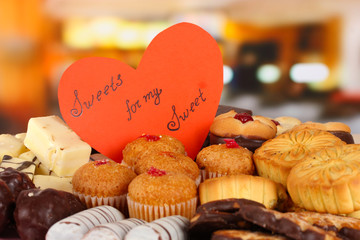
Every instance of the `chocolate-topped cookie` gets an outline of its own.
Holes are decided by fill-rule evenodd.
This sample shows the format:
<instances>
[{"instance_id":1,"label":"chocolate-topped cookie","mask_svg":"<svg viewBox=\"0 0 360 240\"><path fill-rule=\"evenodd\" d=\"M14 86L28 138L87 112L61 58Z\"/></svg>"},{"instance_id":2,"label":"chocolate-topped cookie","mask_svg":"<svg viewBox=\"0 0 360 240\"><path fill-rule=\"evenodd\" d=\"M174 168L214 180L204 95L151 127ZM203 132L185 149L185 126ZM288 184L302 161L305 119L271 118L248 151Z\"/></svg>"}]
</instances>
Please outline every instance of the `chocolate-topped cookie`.
<instances>
[{"instance_id":1,"label":"chocolate-topped cookie","mask_svg":"<svg viewBox=\"0 0 360 240\"><path fill-rule=\"evenodd\" d=\"M0 233L10 224L12 217L13 210L15 206L15 201L13 195L7 185L4 181L0 179Z\"/></svg>"},{"instance_id":2,"label":"chocolate-topped cookie","mask_svg":"<svg viewBox=\"0 0 360 240\"><path fill-rule=\"evenodd\" d=\"M6 168L4 171L0 172L0 179L1 179L6 183L13 195L15 200L15 202L19 194L22 190L26 190L35 188L34 184L27 174L18 171L12 168Z\"/></svg>"},{"instance_id":3,"label":"chocolate-topped cookie","mask_svg":"<svg viewBox=\"0 0 360 240\"><path fill-rule=\"evenodd\" d=\"M69 216L86 209L86 208L80 201L80 200L70 193L49 188L44 190L36 189L23 190L19 195L16 202L16 207L14 212L14 216L18 233L22 240L43 240L48 230L53 224L62 219Z\"/></svg>"},{"instance_id":4,"label":"chocolate-topped cookie","mask_svg":"<svg viewBox=\"0 0 360 240\"><path fill-rule=\"evenodd\" d=\"M244 219L267 230L277 234L283 235L292 239L301 240L313 239L322 240L330 240L341 239L332 234L331 234L320 228L314 226L301 219L291 216L285 214L274 210L268 209L264 207L260 207L255 205L248 204L241 207L238 212L234 215L238 215Z\"/></svg>"},{"instance_id":5,"label":"chocolate-topped cookie","mask_svg":"<svg viewBox=\"0 0 360 240\"><path fill-rule=\"evenodd\" d=\"M275 235L270 233L258 232L254 232L242 230L218 230L212 234L211 240L287 240L290 239L283 236L277 235Z\"/></svg>"}]
</instances>

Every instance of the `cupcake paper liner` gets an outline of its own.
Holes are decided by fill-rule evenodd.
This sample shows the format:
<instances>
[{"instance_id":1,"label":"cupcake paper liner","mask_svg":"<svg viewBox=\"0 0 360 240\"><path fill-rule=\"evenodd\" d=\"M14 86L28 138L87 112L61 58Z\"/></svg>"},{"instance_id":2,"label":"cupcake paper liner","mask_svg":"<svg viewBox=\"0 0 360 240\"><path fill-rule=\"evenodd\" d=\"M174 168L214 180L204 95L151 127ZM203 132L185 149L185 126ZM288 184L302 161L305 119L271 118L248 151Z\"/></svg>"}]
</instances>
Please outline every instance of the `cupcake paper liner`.
<instances>
[{"instance_id":1,"label":"cupcake paper liner","mask_svg":"<svg viewBox=\"0 0 360 240\"><path fill-rule=\"evenodd\" d=\"M201 178L201 182L205 181L207 179L219 177L220 177L224 175L216 172L209 172L203 169L201 171L200 169Z\"/></svg>"},{"instance_id":2,"label":"cupcake paper liner","mask_svg":"<svg viewBox=\"0 0 360 240\"><path fill-rule=\"evenodd\" d=\"M127 200L129 212L129 216L132 218L138 218L150 222L157 219L164 217L175 215L180 215L190 219L192 218L196 211L197 203L197 196L187 201L176 204L169 204L171 205L166 204L159 206L153 206L144 204L134 201L127 195Z\"/></svg>"},{"instance_id":3,"label":"cupcake paper liner","mask_svg":"<svg viewBox=\"0 0 360 240\"><path fill-rule=\"evenodd\" d=\"M122 213L127 216L128 216L127 198L126 200L127 193L119 196L107 197L100 197L87 195L79 193L74 191L74 195L78 197L82 202L86 204L87 208L89 208L104 205L108 205L117 208Z\"/></svg>"}]
</instances>

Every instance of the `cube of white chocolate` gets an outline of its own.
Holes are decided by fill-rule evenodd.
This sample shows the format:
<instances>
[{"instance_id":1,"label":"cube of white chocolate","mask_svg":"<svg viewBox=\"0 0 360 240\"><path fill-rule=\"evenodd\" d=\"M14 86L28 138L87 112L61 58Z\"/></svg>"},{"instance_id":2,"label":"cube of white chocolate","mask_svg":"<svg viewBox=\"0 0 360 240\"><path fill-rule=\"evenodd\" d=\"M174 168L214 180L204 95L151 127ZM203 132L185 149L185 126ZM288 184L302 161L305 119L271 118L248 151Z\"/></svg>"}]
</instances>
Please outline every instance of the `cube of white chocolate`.
<instances>
[{"instance_id":1,"label":"cube of white chocolate","mask_svg":"<svg viewBox=\"0 0 360 240\"><path fill-rule=\"evenodd\" d=\"M45 117L31 118L28 123L28 128L24 142L25 146L34 153L41 163L48 169L54 172L57 176L62 177L72 176L78 168L89 161L91 150L90 145L80 139L80 137L71 129L57 116L47 116Z\"/></svg>"},{"instance_id":2,"label":"cube of white chocolate","mask_svg":"<svg viewBox=\"0 0 360 240\"><path fill-rule=\"evenodd\" d=\"M33 179L35 186L41 189L52 188L58 190L66 191L72 193L72 184L71 182L72 178L70 177L61 177L45 175L35 175Z\"/></svg>"},{"instance_id":3,"label":"cube of white chocolate","mask_svg":"<svg viewBox=\"0 0 360 240\"><path fill-rule=\"evenodd\" d=\"M29 151L28 151L19 155L19 158L26 160L31 161L35 164L35 175L49 175L56 176L56 174L52 171L51 171L44 166L35 155L33 152Z\"/></svg>"},{"instance_id":4,"label":"cube of white chocolate","mask_svg":"<svg viewBox=\"0 0 360 240\"><path fill-rule=\"evenodd\" d=\"M0 137L0 163L4 155L8 155L13 157L17 157L26 150L26 148L21 140L10 134L1 134Z\"/></svg>"}]
</instances>

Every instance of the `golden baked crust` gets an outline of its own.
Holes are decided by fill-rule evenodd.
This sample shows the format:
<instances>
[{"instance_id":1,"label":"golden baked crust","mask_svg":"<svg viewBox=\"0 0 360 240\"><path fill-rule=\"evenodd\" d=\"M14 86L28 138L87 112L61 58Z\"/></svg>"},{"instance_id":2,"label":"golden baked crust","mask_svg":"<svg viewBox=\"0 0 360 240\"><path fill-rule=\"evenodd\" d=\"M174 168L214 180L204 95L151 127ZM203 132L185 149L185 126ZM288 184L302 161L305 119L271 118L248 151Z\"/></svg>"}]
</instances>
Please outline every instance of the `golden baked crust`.
<instances>
[{"instance_id":1,"label":"golden baked crust","mask_svg":"<svg viewBox=\"0 0 360 240\"><path fill-rule=\"evenodd\" d=\"M74 174L72 180L73 190L76 192L87 195L92 196L102 197L119 196L127 193L128 186L131 181L137 176L131 169L113 161L108 159L104 159L86 163L77 170Z\"/></svg>"},{"instance_id":2,"label":"golden baked crust","mask_svg":"<svg viewBox=\"0 0 360 240\"><path fill-rule=\"evenodd\" d=\"M293 201L297 205L311 211L326 212L336 214L345 214L360 210L360 145L354 144L347 144L349 145L335 146L330 148L326 148L308 157L308 159L297 164L290 172L287 183L287 187Z\"/></svg>"},{"instance_id":3,"label":"golden baked crust","mask_svg":"<svg viewBox=\"0 0 360 240\"><path fill-rule=\"evenodd\" d=\"M153 176L147 173L144 173L137 176L130 184L128 188L128 195L133 201L152 206L157 205L171 204L175 204L187 201L197 196L197 188L195 182L187 176L183 174L179 173L166 173L165 175L157 176Z\"/></svg>"},{"instance_id":4,"label":"golden baked crust","mask_svg":"<svg viewBox=\"0 0 360 240\"><path fill-rule=\"evenodd\" d=\"M141 156L147 154L151 152L161 151L165 151L178 153L185 154L185 148L183 144L177 139L173 137L165 135L153 135L159 137L160 139L155 141L149 140L145 137L150 135L145 135L138 138L131 142L126 145L123 151L123 161L129 166L133 167Z\"/></svg>"},{"instance_id":5,"label":"golden baked crust","mask_svg":"<svg viewBox=\"0 0 360 240\"><path fill-rule=\"evenodd\" d=\"M282 185L276 183L272 180L257 176L245 175L240 174L240 175L225 176L217 178L208 179L201 183L199 187L199 196L201 204L203 204L212 201L231 198L243 198L255 201L264 204L268 208L274 208L276 207L287 199L287 195L285 189Z\"/></svg>"},{"instance_id":6,"label":"golden baked crust","mask_svg":"<svg viewBox=\"0 0 360 240\"><path fill-rule=\"evenodd\" d=\"M277 135L279 135L293 129L296 126L301 124L301 121L298 119L294 117L286 116L283 116L273 119L279 123L279 125L277 125Z\"/></svg>"},{"instance_id":7,"label":"golden baked crust","mask_svg":"<svg viewBox=\"0 0 360 240\"><path fill-rule=\"evenodd\" d=\"M324 131L312 129L303 129L297 131L295 130L282 134L273 139L267 141L259 148L254 153L253 157L256 168L259 175L273 180L286 186L286 181L291 168L296 164L304 160L313 152L319 151L326 147L329 147L339 145L343 145L347 144L330 133Z\"/></svg>"},{"instance_id":8,"label":"golden baked crust","mask_svg":"<svg viewBox=\"0 0 360 240\"><path fill-rule=\"evenodd\" d=\"M234 239L243 240L287 240L288 238L278 235L274 235L269 233L265 233L256 231L257 232L245 230L232 230L228 229L230 230L218 230L214 232L211 239L214 240L236 240Z\"/></svg>"},{"instance_id":9,"label":"golden baked crust","mask_svg":"<svg viewBox=\"0 0 360 240\"><path fill-rule=\"evenodd\" d=\"M186 175L195 181L200 175L200 171L197 165L191 158L180 153L166 152L155 152L141 156L137 162L134 166L134 170L136 174L140 174L148 171L152 167L169 172L175 172L182 173Z\"/></svg>"},{"instance_id":10,"label":"golden baked crust","mask_svg":"<svg viewBox=\"0 0 360 240\"><path fill-rule=\"evenodd\" d=\"M250 174L250 175L254 173L254 165L252 159L252 152L245 148L239 146L238 148L229 148L224 144L217 145L212 145L202 149L198 154L196 158L196 162L200 169L204 169L208 172L214 172L219 173L223 175L246 174Z\"/></svg>"},{"instance_id":11,"label":"golden baked crust","mask_svg":"<svg viewBox=\"0 0 360 240\"><path fill-rule=\"evenodd\" d=\"M293 128L295 129L292 130L309 129L316 129L326 131L342 131L346 132L351 133L351 130L349 126L344 123L340 122L333 122L321 123L308 121L308 122L303 123Z\"/></svg>"},{"instance_id":12,"label":"golden baked crust","mask_svg":"<svg viewBox=\"0 0 360 240\"><path fill-rule=\"evenodd\" d=\"M275 123L268 118L261 116L252 116L253 120L248 122L244 123L234 118L237 113L232 110L232 111L222 114L216 117L213 122L210 128L210 132L215 135L221 137L235 137L241 135L248 138L253 139L269 139L273 138L276 134L277 127L276 127Z\"/></svg>"}]
</instances>

